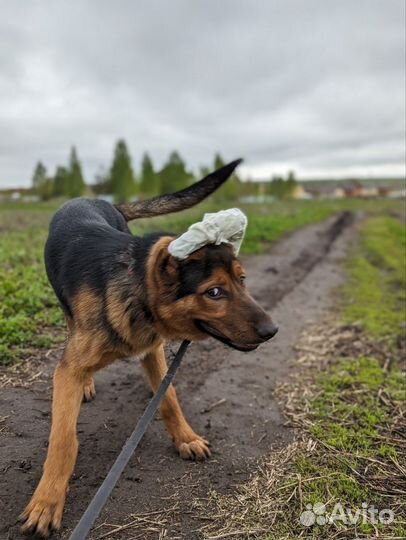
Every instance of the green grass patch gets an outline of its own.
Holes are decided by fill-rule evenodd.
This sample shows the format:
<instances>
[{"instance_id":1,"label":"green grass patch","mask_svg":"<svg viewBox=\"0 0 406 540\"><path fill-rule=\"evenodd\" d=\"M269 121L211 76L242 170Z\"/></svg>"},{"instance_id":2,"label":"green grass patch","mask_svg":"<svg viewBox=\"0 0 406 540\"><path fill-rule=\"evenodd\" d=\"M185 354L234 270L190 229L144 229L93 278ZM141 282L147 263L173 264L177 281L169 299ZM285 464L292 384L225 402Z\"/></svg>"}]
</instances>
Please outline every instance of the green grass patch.
<instances>
[{"instance_id":1,"label":"green grass patch","mask_svg":"<svg viewBox=\"0 0 406 540\"><path fill-rule=\"evenodd\" d=\"M348 264L348 282L343 289L344 295L344 304L343 317L347 322L360 324L365 331L374 338L383 338L392 342L404 333L406 321L405 305L406 297L406 269L405 265L406 243L406 235L405 226L399 220L388 217L376 217L365 222L361 229L360 245Z\"/></svg>"},{"instance_id":2,"label":"green grass patch","mask_svg":"<svg viewBox=\"0 0 406 540\"><path fill-rule=\"evenodd\" d=\"M21 355L30 353L36 347L48 346L56 340L49 332L49 328L61 325L63 320L62 313L59 307L54 294L47 280L43 262L43 248L46 238L46 228L34 228L30 231L18 231L0 235L0 363L6 364L12 362Z\"/></svg>"},{"instance_id":3,"label":"green grass patch","mask_svg":"<svg viewBox=\"0 0 406 540\"><path fill-rule=\"evenodd\" d=\"M384 371L380 362L374 358L361 357L334 361L328 370L315 377L306 428L311 439L317 441L317 446L311 453L302 448L293 458L283 483L278 487L285 499L294 493L287 508L285 501L278 501L286 519L277 522L275 527L276 535L266 536L266 540L296 538L308 534L310 538L323 540L339 533L339 538L346 538L359 533L363 535L376 535L378 531L382 538L403 537L406 533L403 521L405 510L401 502L401 490L406 487L400 470L405 466L404 444L393 444L394 439L400 440L394 425L397 420L405 393L404 376L396 365L388 372ZM365 505L383 509L393 509L394 521L388 524L359 519L355 526L349 522L335 519L333 523L323 522L304 527L299 520L303 511L321 504L326 505L322 517L336 513L336 505L340 504L346 514L354 514ZM297 404L301 411L304 405L303 401Z\"/></svg>"}]
</instances>

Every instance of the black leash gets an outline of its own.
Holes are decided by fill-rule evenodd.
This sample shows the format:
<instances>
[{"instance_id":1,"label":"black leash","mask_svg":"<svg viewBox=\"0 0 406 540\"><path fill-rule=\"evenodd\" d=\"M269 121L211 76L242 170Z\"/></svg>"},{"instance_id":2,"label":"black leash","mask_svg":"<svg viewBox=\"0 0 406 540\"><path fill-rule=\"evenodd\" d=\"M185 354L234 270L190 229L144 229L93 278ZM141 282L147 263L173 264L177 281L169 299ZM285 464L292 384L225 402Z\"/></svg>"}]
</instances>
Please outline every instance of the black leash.
<instances>
[{"instance_id":1,"label":"black leash","mask_svg":"<svg viewBox=\"0 0 406 540\"><path fill-rule=\"evenodd\" d=\"M96 493L76 527L69 538L69 540L85 540L94 523L108 499L120 476L129 461L155 415L161 401L179 366L188 346L191 342L185 339L181 345L166 374L158 390L149 403L143 415L137 424L133 432L127 441L108 474Z\"/></svg>"}]
</instances>

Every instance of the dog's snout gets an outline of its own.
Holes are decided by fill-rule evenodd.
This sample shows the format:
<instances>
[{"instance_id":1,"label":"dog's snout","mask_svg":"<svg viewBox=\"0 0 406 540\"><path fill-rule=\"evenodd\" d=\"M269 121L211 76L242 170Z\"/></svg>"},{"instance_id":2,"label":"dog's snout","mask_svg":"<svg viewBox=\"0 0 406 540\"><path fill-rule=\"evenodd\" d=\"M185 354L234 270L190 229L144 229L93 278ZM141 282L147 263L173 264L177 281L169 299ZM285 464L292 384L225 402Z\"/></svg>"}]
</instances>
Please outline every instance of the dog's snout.
<instances>
[{"instance_id":1,"label":"dog's snout","mask_svg":"<svg viewBox=\"0 0 406 540\"><path fill-rule=\"evenodd\" d=\"M274 337L278 331L278 327L272 323L266 322L268 323L261 324L257 326L256 330L260 338L264 340L268 340Z\"/></svg>"}]
</instances>

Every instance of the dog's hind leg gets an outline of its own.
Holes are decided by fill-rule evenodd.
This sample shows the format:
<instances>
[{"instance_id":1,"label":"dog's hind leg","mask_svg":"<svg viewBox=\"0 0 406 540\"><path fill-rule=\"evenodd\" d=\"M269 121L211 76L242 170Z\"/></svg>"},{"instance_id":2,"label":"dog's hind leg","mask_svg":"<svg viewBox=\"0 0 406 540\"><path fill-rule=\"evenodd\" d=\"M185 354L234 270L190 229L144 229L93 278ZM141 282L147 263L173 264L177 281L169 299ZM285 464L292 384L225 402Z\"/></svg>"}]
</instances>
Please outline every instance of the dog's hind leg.
<instances>
[{"instance_id":1,"label":"dog's hind leg","mask_svg":"<svg viewBox=\"0 0 406 540\"><path fill-rule=\"evenodd\" d=\"M86 378L83 387L83 401L86 402L92 401L96 395L96 390L94 381L93 377L90 376ZM70 334L73 334L75 327L73 319L68 315L65 314L65 321L67 325Z\"/></svg>"},{"instance_id":2,"label":"dog's hind leg","mask_svg":"<svg viewBox=\"0 0 406 540\"><path fill-rule=\"evenodd\" d=\"M195 459L202 460L210 456L209 444L207 440L196 434L184 418L174 387L170 385L162 401L160 412L167 429L174 441L176 447L181 457L185 459ZM159 387L161 382L167 371L167 364L163 347L162 345L155 350L146 354L142 360L142 364L148 378L153 391L156 392Z\"/></svg>"},{"instance_id":3,"label":"dog's hind leg","mask_svg":"<svg viewBox=\"0 0 406 540\"><path fill-rule=\"evenodd\" d=\"M70 339L65 350L64 357L56 368L54 376L54 386L52 410L52 426L49 441L48 454L44 465L42 478L30 502L21 516L25 521L22 527L23 532L35 532L46 537L52 528L57 530L60 526L69 480L74 470L78 449L78 443L76 433L76 426L82 400L84 384L89 374L85 366L80 366L80 359L89 354L88 350L83 349L84 341Z\"/></svg>"}]
</instances>

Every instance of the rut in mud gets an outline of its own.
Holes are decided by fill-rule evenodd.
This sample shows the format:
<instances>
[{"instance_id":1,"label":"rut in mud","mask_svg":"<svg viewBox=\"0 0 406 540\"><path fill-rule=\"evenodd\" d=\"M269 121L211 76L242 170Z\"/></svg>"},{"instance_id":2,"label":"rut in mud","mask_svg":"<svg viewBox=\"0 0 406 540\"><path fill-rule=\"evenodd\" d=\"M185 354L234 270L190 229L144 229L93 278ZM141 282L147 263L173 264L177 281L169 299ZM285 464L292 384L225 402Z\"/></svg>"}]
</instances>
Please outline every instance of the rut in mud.
<instances>
[{"instance_id":1,"label":"rut in mud","mask_svg":"<svg viewBox=\"0 0 406 540\"><path fill-rule=\"evenodd\" d=\"M204 498L210 489L224 492L247 478L257 458L291 441L293 435L286 426L273 396L273 390L289 373L289 360L294 358L294 344L305 327L321 317L331 304L331 292L341 281L341 263L349 240L354 236L353 215L344 213L321 224L299 230L277 244L269 254L242 259L248 274L247 282L253 296L268 310L280 328L277 337L254 352L247 354L233 350L211 339L190 347L175 382L185 414L194 429L212 442L213 457L204 463L184 462L177 456L159 418L154 421L129 464L96 524L100 527L89 536L95 540L113 528L107 524L124 524L131 514L149 514L138 528L130 527L108 537L112 539L156 538L163 523L168 531L167 538L201 538L202 516L191 503L195 498ZM78 427L81 447L65 510L63 528L54 538L66 539L103 479L146 406L150 395L137 360L118 361L96 375L97 394L96 401L83 405ZM18 388L3 389L0 398L1 416L7 416L0 446L0 540L21 538L15 519L28 501L40 477L45 454L50 424L51 386L52 369L59 356L59 351L43 361L44 379L28 389Z\"/></svg>"}]
</instances>

